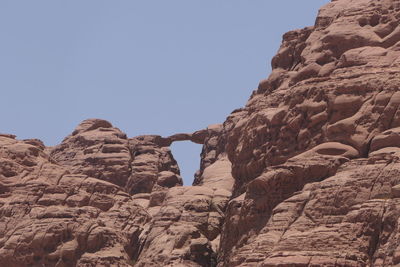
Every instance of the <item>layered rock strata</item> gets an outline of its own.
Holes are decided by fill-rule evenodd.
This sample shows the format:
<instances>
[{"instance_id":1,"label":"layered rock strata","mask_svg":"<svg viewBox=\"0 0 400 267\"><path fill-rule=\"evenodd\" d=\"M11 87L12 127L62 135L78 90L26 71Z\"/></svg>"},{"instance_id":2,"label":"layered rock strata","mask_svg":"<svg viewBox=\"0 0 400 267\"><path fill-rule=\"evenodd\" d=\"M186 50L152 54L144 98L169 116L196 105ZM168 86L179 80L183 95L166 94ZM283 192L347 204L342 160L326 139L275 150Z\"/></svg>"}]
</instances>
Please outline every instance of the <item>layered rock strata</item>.
<instances>
[{"instance_id":1,"label":"layered rock strata","mask_svg":"<svg viewBox=\"0 0 400 267\"><path fill-rule=\"evenodd\" d=\"M16 140L14 135L0 134L0 266L325 266L396 266L400 264L399 220L400 216L400 0L335 0L321 8L314 26L286 33L279 51L272 61L272 72L253 93L245 107L233 111L223 124L217 124L190 134L182 133L167 137L148 135L130 138L106 121L95 119L85 120L57 147L45 147L40 140ZM192 186L183 186L178 167L169 149L172 142L191 141L203 145L200 166Z\"/></svg>"}]
</instances>

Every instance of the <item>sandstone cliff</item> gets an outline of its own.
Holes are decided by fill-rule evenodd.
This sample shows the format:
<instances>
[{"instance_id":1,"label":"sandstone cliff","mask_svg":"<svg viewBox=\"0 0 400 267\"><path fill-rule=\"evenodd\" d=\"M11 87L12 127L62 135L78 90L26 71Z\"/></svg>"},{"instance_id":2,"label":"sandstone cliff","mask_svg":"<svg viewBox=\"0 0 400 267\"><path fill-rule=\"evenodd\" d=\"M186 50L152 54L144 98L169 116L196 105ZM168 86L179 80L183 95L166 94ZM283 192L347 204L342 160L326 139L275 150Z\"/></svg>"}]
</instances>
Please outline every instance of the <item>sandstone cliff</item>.
<instances>
[{"instance_id":1,"label":"sandstone cliff","mask_svg":"<svg viewBox=\"0 0 400 267\"><path fill-rule=\"evenodd\" d=\"M400 0L333 0L320 10L314 26L286 33L280 49L272 61L273 72L252 94L246 106L232 112L225 122L190 134L178 134L168 137L150 135L131 138L104 120L90 119L83 122L56 147L45 147L39 139L21 140L10 134L0 134L0 266L286 266L395 266L400 264L400 50ZM183 186L178 166L169 149L171 142L189 140L203 145L200 167L192 186Z\"/></svg>"}]
</instances>

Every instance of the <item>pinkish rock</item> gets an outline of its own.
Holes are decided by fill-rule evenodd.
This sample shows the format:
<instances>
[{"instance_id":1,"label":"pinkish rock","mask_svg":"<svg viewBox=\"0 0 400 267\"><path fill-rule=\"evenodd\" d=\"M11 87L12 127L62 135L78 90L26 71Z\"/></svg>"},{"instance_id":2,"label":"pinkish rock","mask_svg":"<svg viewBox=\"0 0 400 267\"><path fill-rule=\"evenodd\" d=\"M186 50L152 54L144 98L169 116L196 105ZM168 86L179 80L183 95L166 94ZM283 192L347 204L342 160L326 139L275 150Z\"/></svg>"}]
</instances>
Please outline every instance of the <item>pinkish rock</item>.
<instances>
[{"instance_id":1,"label":"pinkish rock","mask_svg":"<svg viewBox=\"0 0 400 267\"><path fill-rule=\"evenodd\" d=\"M400 27L400 3L396 0L334 0L320 9L314 26L286 33L279 51L272 61L273 72L262 82L244 107L233 111L226 121L192 133L180 133L167 137L144 135L131 138L107 121L98 119L85 120L58 146L50 149L37 139L17 140L14 135L0 134L0 266L309 266L396 266L400 264L400 239L398 222L400 218ZM203 145L200 165L192 186L183 186L178 166L168 147L176 141L191 141Z\"/></svg>"}]
</instances>

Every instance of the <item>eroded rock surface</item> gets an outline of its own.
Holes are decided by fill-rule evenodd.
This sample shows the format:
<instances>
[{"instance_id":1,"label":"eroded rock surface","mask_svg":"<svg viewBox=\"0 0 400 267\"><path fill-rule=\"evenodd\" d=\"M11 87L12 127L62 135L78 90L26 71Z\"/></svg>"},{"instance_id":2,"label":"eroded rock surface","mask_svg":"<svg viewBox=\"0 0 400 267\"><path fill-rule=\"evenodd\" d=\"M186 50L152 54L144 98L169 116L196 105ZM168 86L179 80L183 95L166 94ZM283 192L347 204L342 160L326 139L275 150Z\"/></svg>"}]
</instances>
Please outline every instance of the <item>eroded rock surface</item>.
<instances>
[{"instance_id":1,"label":"eroded rock surface","mask_svg":"<svg viewBox=\"0 0 400 267\"><path fill-rule=\"evenodd\" d=\"M395 239L398 216L397 211L398 130L400 117L399 105L400 63L399 36L400 1L354 1L336 0L326 5L320 10L315 26L284 34L282 46L272 61L273 71L267 80L261 82L259 88L253 94L245 108L231 115L223 125L226 136L226 151L232 164L232 174L235 180L233 198L228 204L218 260L220 266L393 266L399 263Z\"/></svg>"},{"instance_id":2,"label":"eroded rock surface","mask_svg":"<svg viewBox=\"0 0 400 267\"><path fill-rule=\"evenodd\" d=\"M226 156L214 160L211 171L207 170L201 186L183 187L177 164L167 146L173 141L188 140L203 143L212 131L207 129L190 134L180 134L181 138L149 135L131 138L107 121L96 119L89 119L84 121L56 147L45 147L40 140L16 140L14 135L0 134L0 264L6 266L151 266L182 264L186 266L208 266L216 264L216 253L226 206L230 198L234 180L231 174L231 165Z\"/></svg>"},{"instance_id":3,"label":"eroded rock surface","mask_svg":"<svg viewBox=\"0 0 400 267\"><path fill-rule=\"evenodd\" d=\"M145 226L151 219L147 211L133 200L121 187L113 183L81 173L77 173L75 168L69 168L57 162L46 152L42 143L36 140L25 140L21 141L2 136L0 140L0 159L1 165L0 180L0 262L2 266L110 266L114 265L129 266L129 262L141 248L139 240Z\"/></svg>"},{"instance_id":4,"label":"eroded rock surface","mask_svg":"<svg viewBox=\"0 0 400 267\"><path fill-rule=\"evenodd\" d=\"M280 266L396 266L400 264L399 220L400 214L400 0L335 0L321 8L314 26L286 33L280 49L272 61L273 71L252 94L246 106L232 112L223 124L216 124L192 133L180 133L167 137L147 135L130 138L109 122L98 119L90 119L83 122L56 147L46 147L39 139L19 140L12 134L0 134L0 266ZM169 149L170 144L180 141L189 141L203 145L200 165L192 186L183 186L178 166Z\"/></svg>"}]
</instances>

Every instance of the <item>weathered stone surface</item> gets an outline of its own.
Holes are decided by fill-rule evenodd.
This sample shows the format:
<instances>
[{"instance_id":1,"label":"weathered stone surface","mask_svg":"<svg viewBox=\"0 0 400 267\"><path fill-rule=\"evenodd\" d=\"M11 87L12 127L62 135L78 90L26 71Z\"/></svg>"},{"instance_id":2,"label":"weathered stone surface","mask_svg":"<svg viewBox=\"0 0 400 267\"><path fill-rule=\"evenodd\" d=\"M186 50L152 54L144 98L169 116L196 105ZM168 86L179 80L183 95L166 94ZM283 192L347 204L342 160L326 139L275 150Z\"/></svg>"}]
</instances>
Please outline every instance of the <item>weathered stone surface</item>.
<instances>
[{"instance_id":1,"label":"weathered stone surface","mask_svg":"<svg viewBox=\"0 0 400 267\"><path fill-rule=\"evenodd\" d=\"M179 263L183 266L212 266L216 264L216 249L212 247L212 241L219 237L224 216L224 211L228 202L231 193L224 189L214 189L204 186L193 186L189 187L176 187L169 190L159 211L154 217L152 226L138 261L137 266L178 266Z\"/></svg>"},{"instance_id":2,"label":"weathered stone surface","mask_svg":"<svg viewBox=\"0 0 400 267\"><path fill-rule=\"evenodd\" d=\"M130 138L106 121L98 119L89 119L84 121L59 145L53 148L46 148L40 140L16 140L14 135L0 135L0 265L17 266L129 266L136 264L140 266L162 265L207 266L216 262L216 253L226 206L229 200L234 180L230 173L231 165L226 156L220 158L207 170L201 186L183 187L177 164L164 140L181 141L193 135L198 142L203 142L212 130L204 129L193 134L177 135L185 138L152 136L141 136Z\"/></svg>"},{"instance_id":3,"label":"weathered stone surface","mask_svg":"<svg viewBox=\"0 0 400 267\"><path fill-rule=\"evenodd\" d=\"M400 14L400 1L356 1L336 0L326 5L320 10L315 26L285 34L282 46L272 62L273 70L269 78L262 82L245 107L228 118L224 125L226 136L226 151L232 164L232 174L235 180L233 198L228 205L221 241L221 249L218 254L220 266L391 266L399 263L395 253L397 244L391 231L396 232L397 222L398 149L400 62L398 25Z\"/></svg>"},{"instance_id":4,"label":"weathered stone surface","mask_svg":"<svg viewBox=\"0 0 400 267\"><path fill-rule=\"evenodd\" d=\"M15 140L7 137L0 137L1 186L0 195L0 262L2 266L72 266L89 264L90 266L111 265L129 266L128 262L139 250L140 246L139 237L143 231L145 224L149 222L151 218L148 213L117 185L83 174L76 174L75 168L70 169L54 162L44 151L42 146L34 146L35 142Z\"/></svg>"},{"instance_id":5,"label":"weathered stone surface","mask_svg":"<svg viewBox=\"0 0 400 267\"><path fill-rule=\"evenodd\" d=\"M245 107L233 111L223 124L216 124L192 133L180 133L167 137L147 135L130 138L109 122L97 118L83 121L58 147L50 148L37 139L19 140L11 134L0 134L0 266L302 266L396 266L400 264L400 239L398 222L400 218L400 0L334 0L321 8L314 26L285 33L280 50L272 61L272 72L253 93ZM200 165L192 186L183 186L178 166L169 149L170 144L179 141L190 141L203 145Z\"/></svg>"},{"instance_id":6,"label":"weathered stone surface","mask_svg":"<svg viewBox=\"0 0 400 267\"><path fill-rule=\"evenodd\" d=\"M348 162L342 165L336 174L321 182L311 183L304 187L300 192L280 203L268 214L268 219L256 236L255 235L229 259L229 266L241 265L245 266L251 263L258 262L263 266L282 266L280 264L292 265L301 264L304 258L307 266L333 266L338 263L347 266L392 266L398 263L394 259L394 248L398 246L395 240L397 235L397 222L400 214L398 210L400 203L395 195L391 194L392 185L399 183L399 166L397 162L385 162L369 164L367 158Z\"/></svg>"}]
</instances>

